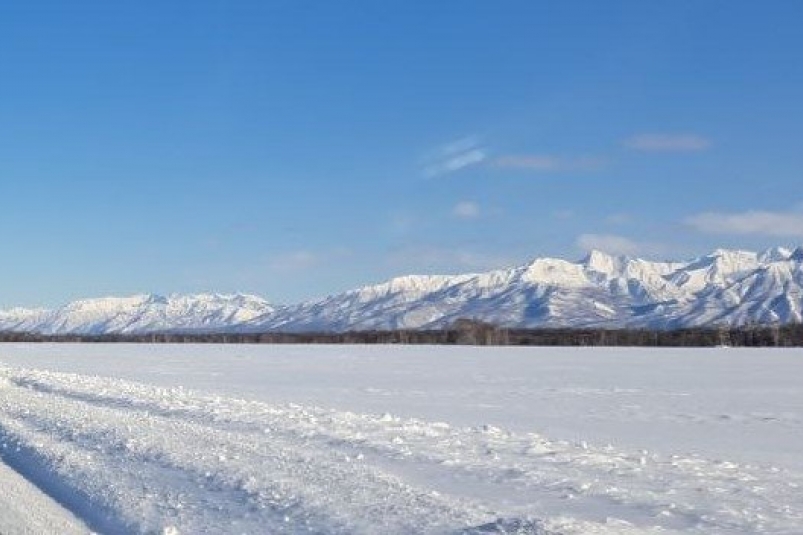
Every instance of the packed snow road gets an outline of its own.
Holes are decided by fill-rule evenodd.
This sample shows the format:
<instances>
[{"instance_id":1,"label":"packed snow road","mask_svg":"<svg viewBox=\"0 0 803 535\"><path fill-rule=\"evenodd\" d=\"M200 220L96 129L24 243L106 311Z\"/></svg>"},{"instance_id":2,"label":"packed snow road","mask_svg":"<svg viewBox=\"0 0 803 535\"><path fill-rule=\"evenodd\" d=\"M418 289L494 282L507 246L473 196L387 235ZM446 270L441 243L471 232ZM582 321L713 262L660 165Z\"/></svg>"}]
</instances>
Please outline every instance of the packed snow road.
<instances>
[{"instance_id":1,"label":"packed snow road","mask_svg":"<svg viewBox=\"0 0 803 535\"><path fill-rule=\"evenodd\" d=\"M799 534L803 525L803 476L796 466L700 455L670 444L660 451L566 439L486 425L465 425L365 411L237 397L227 388L200 391L90 374L47 370L46 358L38 369L8 362L32 359L0 355L0 441L0 485L0 533L191 533L396 534L419 533L468 534L503 533L549 534L750 533ZM795 427L797 416L782 406L786 419L781 425ZM193 372L186 362L174 369Z\"/></svg>"}]
</instances>

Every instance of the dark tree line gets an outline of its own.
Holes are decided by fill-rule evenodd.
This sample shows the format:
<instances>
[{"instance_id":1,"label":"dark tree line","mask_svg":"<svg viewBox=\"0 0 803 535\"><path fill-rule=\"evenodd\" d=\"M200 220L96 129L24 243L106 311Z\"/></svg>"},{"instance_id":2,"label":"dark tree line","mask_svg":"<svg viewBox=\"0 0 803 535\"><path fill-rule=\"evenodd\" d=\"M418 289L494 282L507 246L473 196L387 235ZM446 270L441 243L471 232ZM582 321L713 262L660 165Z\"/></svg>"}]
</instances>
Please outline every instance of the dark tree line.
<instances>
[{"instance_id":1,"label":"dark tree line","mask_svg":"<svg viewBox=\"0 0 803 535\"><path fill-rule=\"evenodd\" d=\"M738 327L709 327L668 330L622 329L545 328L533 329L506 328L474 320L461 319L448 328L436 330L414 330L410 329L331 332L292 333L288 332L236 333L169 332L141 334L65 335L46 335L34 333L0 332L0 342L147 343L231 343L254 344L416 344L526 346L619 346L696 347L730 346L737 347L803 347L803 324L773 325L750 325Z\"/></svg>"}]
</instances>

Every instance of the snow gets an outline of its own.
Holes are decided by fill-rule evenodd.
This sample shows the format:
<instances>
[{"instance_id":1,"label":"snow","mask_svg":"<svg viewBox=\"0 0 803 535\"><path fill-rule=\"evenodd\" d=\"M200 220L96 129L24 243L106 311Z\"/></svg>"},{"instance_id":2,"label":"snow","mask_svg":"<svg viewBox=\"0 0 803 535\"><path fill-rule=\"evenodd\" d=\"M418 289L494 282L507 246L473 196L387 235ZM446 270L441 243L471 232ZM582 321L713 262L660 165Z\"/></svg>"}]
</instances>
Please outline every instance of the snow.
<instances>
[{"instance_id":1,"label":"snow","mask_svg":"<svg viewBox=\"0 0 803 535\"><path fill-rule=\"evenodd\" d=\"M4 464L0 463L0 529L0 533L4 534L37 535L48 533L67 535L85 534L88 530L87 526L54 500L41 492L41 490Z\"/></svg>"},{"instance_id":2,"label":"snow","mask_svg":"<svg viewBox=\"0 0 803 535\"><path fill-rule=\"evenodd\" d=\"M241 324L271 313L275 309L262 298L253 295L235 294L222 294L172 295L167 297L151 294L144 294L127 297L107 297L77 300L52 311L39 309L30 310L14 309L0 313L0 330L33 331L48 334L73 334L134 333L179 330L215 330Z\"/></svg>"},{"instance_id":3,"label":"snow","mask_svg":"<svg viewBox=\"0 0 803 535\"><path fill-rule=\"evenodd\" d=\"M28 345L0 345L0 453L0 484L24 490L0 497L0 532L11 535L38 531L31 526L60 522L69 527L48 532L153 533L527 533L531 534L660 533L799 533L803 520L803 458L798 454L803 433L803 350L506 348L403 346Z\"/></svg>"},{"instance_id":4,"label":"snow","mask_svg":"<svg viewBox=\"0 0 803 535\"><path fill-rule=\"evenodd\" d=\"M300 304L275 306L258 296L206 294L162 297L155 294L80 300L53 310L12 309L0 312L0 330L32 331L50 334L144 333L158 331L332 331L409 328L443 328L462 318L473 318L511 327L546 327L665 328L713 325L741 325L753 323L786 323L803 321L803 249L792 250L777 247L761 253L720 249L702 257L682 262L658 262L593 251L581 262L543 257L517 267L484 273L447 276L406 276Z\"/></svg>"}]
</instances>

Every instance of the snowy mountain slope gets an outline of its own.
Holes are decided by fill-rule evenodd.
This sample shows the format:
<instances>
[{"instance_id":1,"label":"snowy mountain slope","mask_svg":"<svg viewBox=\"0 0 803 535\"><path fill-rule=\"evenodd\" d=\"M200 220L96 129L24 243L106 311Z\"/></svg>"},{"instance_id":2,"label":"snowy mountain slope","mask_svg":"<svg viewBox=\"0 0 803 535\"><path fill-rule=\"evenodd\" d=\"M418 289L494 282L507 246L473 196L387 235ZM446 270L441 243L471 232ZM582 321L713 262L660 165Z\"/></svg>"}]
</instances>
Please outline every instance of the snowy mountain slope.
<instances>
[{"instance_id":1,"label":"snowy mountain slope","mask_svg":"<svg viewBox=\"0 0 803 535\"><path fill-rule=\"evenodd\" d=\"M0 330L33 331L48 334L66 334L141 333L146 332L180 330L215 330L238 325L272 311L273 307L260 297L238 294L231 295L209 294L187 296L173 295L166 297L151 295L138 295L130 297L113 297L79 300L52 311L15 309L8 312L0 312Z\"/></svg>"},{"instance_id":2,"label":"snowy mountain slope","mask_svg":"<svg viewBox=\"0 0 803 535\"><path fill-rule=\"evenodd\" d=\"M579 263L553 258L539 258L520 266L483 273L448 276L407 276L297 305L275 306L256 296L207 294L163 297L152 295L81 300L51 311L15 309L0 312L0 330L29 331L53 334L141 333L159 331L333 331L408 328L440 328L467 317L515 327L635 327L666 328L723 324L803 322L803 246L793 251L779 247L760 253L719 249L707 255L686 262L657 262L594 251Z\"/></svg>"},{"instance_id":3,"label":"snowy mountain slope","mask_svg":"<svg viewBox=\"0 0 803 535\"><path fill-rule=\"evenodd\" d=\"M759 267L739 277L720 287L712 287L700 293L699 303L682 315L683 324L700 325L712 323L734 324L757 323L777 323L802 322L801 307L803 303L803 272L801 261L790 260L773 262Z\"/></svg>"},{"instance_id":4,"label":"snowy mountain slope","mask_svg":"<svg viewBox=\"0 0 803 535\"><path fill-rule=\"evenodd\" d=\"M281 308L248 324L247 329L301 331L388 328L439 328L465 317L481 319L503 325L525 327L642 327L661 328L724 323L733 324L800 321L803 290L803 249L792 251L776 248L760 254L751 252L722 250L685 262L657 262L625 257L615 257L595 250L579 263L543 257L516 268L452 277L406 278L329 297L321 301Z\"/></svg>"},{"instance_id":5,"label":"snowy mountain slope","mask_svg":"<svg viewBox=\"0 0 803 535\"><path fill-rule=\"evenodd\" d=\"M473 275L449 276L408 276L395 278L383 284L368 286L316 301L294 306L280 308L250 323L251 327L293 331L304 330L335 330L385 328L413 328L430 323L442 315L441 310L446 304L428 302L429 297L464 280L469 280Z\"/></svg>"}]
</instances>

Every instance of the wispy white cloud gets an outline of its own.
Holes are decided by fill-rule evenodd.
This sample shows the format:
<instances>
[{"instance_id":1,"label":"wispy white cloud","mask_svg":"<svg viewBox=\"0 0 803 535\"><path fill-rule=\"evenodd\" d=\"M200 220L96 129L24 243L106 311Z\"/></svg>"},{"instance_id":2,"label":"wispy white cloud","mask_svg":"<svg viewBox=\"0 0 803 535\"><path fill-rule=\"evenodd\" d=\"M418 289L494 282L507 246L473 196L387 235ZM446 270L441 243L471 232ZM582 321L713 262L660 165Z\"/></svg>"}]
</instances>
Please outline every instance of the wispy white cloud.
<instances>
[{"instance_id":1,"label":"wispy white cloud","mask_svg":"<svg viewBox=\"0 0 803 535\"><path fill-rule=\"evenodd\" d=\"M756 235L803 238L803 211L769 211L749 210L751 211L724 213L726 212L706 212L687 217L684 222L698 231L711 234Z\"/></svg>"},{"instance_id":2,"label":"wispy white cloud","mask_svg":"<svg viewBox=\"0 0 803 535\"><path fill-rule=\"evenodd\" d=\"M499 168L520 170L536 172L558 172L587 171L599 169L606 164L606 160L602 158L585 156L581 157L571 158L542 154L531 154L527 155L504 155L497 157L492 160L492 164Z\"/></svg>"},{"instance_id":3,"label":"wispy white cloud","mask_svg":"<svg viewBox=\"0 0 803 535\"><path fill-rule=\"evenodd\" d=\"M623 141L624 146L630 149L646 152L697 152L707 150L712 146L712 142L708 138L695 134L680 134L653 133L649 134L641 134L633 136Z\"/></svg>"},{"instance_id":4,"label":"wispy white cloud","mask_svg":"<svg viewBox=\"0 0 803 535\"><path fill-rule=\"evenodd\" d=\"M482 212L478 203L471 201L460 201L452 208L452 215L457 218L464 219L475 219L479 217Z\"/></svg>"},{"instance_id":5,"label":"wispy white cloud","mask_svg":"<svg viewBox=\"0 0 803 535\"><path fill-rule=\"evenodd\" d=\"M482 144L478 136L467 136L445 144L440 147L437 152L441 155L449 155L458 154L473 150Z\"/></svg>"},{"instance_id":6,"label":"wispy white cloud","mask_svg":"<svg viewBox=\"0 0 803 535\"><path fill-rule=\"evenodd\" d=\"M447 175L480 164L488 158L487 151L478 138L474 137L467 137L444 145L427 158L423 170L425 177L432 178Z\"/></svg>"},{"instance_id":7,"label":"wispy white cloud","mask_svg":"<svg viewBox=\"0 0 803 535\"><path fill-rule=\"evenodd\" d=\"M609 254L616 255L636 256L641 255L662 255L667 253L668 249L664 244L634 240L624 236L612 234L603 234L587 233L578 236L575 243L578 248L584 251L599 250Z\"/></svg>"}]
</instances>

